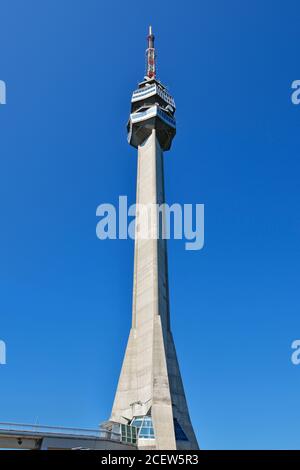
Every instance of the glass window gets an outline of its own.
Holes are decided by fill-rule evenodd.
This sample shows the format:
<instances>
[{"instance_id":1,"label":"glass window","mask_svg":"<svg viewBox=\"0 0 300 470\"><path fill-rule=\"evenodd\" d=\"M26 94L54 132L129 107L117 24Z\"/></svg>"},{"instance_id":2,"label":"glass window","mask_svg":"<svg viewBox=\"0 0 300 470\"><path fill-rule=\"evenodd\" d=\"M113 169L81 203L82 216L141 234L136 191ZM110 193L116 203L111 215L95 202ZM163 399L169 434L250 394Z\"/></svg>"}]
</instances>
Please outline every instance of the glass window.
<instances>
[{"instance_id":1,"label":"glass window","mask_svg":"<svg viewBox=\"0 0 300 470\"><path fill-rule=\"evenodd\" d=\"M121 438L122 442L136 444L137 438L137 431L135 427L127 425L122 424L121 427Z\"/></svg>"},{"instance_id":2,"label":"glass window","mask_svg":"<svg viewBox=\"0 0 300 470\"><path fill-rule=\"evenodd\" d=\"M137 434L139 438L149 439L153 439L155 438L154 434L154 430L151 416L138 416L133 419L131 423L131 426L135 426L137 429Z\"/></svg>"}]
</instances>

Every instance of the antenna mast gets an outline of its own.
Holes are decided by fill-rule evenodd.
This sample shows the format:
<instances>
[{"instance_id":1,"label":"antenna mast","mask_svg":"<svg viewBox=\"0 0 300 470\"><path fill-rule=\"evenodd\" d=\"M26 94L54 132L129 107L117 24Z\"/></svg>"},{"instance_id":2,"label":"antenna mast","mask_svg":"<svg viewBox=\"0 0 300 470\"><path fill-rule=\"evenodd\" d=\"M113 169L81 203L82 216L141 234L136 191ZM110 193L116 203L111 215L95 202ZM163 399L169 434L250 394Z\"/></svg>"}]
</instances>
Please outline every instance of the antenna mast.
<instances>
[{"instance_id":1,"label":"antenna mast","mask_svg":"<svg viewBox=\"0 0 300 470\"><path fill-rule=\"evenodd\" d=\"M146 64L146 76L151 79L156 77L156 57L154 45L154 40L155 38L152 32L152 26L149 26L149 33L147 37L148 45L146 52L147 63Z\"/></svg>"}]
</instances>

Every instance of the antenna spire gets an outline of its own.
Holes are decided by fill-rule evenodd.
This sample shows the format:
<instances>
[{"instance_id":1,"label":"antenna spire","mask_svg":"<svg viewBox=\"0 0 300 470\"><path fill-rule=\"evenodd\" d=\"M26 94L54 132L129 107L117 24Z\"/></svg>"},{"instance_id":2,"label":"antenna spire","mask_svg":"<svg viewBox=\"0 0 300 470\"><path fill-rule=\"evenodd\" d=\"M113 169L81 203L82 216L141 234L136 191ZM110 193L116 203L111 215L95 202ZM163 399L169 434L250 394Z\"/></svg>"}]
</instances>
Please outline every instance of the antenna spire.
<instances>
[{"instance_id":1,"label":"antenna spire","mask_svg":"<svg viewBox=\"0 0 300 470\"><path fill-rule=\"evenodd\" d=\"M155 38L152 31L152 27L150 24L149 28L149 32L147 38L148 46L146 52L147 61L146 68L146 76L149 78L155 78L156 76L156 57L154 45L154 40Z\"/></svg>"}]
</instances>

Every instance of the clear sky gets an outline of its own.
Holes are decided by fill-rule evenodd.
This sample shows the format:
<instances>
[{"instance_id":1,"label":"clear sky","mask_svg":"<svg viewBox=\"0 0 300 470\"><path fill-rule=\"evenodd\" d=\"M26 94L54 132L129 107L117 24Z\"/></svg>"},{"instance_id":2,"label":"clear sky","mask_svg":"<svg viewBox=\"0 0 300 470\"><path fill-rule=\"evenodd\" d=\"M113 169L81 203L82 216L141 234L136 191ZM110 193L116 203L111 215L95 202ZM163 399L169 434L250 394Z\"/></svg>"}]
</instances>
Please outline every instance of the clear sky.
<instances>
[{"instance_id":1,"label":"clear sky","mask_svg":"<svg viewBox=\"0 0 300 470\"><path fill-rule=\"evenodd\" d=\"M300 366L291 365L291 341L300 338L299 247L300 230L299 147L300 106L291 104L291 81L300 79L299 40L300 1L261 0L141 1L53 0L2 0L0 4L0 79L7 83L7 106L0 106L0 194L1 216L0 247L0 336L7 344L7 366L0 366L0 420L55 425L95 427L109 416L131 321L133 241L101 241L96 238L96 207L103 202L116 203L119 195L127 195L131 204L135 200L136 152L125 141L131 93L143 76L145 41L148 25L153 24L158 55L158 74L177 101L177 134L171 152L165 154L166 195L169 203L205 203L205 248L198 252L184 250L184 241L169 242L169 258L172 325L193 423L202 449L253 448L300 448L299 427Z\"/></svg>"}]
</instances>

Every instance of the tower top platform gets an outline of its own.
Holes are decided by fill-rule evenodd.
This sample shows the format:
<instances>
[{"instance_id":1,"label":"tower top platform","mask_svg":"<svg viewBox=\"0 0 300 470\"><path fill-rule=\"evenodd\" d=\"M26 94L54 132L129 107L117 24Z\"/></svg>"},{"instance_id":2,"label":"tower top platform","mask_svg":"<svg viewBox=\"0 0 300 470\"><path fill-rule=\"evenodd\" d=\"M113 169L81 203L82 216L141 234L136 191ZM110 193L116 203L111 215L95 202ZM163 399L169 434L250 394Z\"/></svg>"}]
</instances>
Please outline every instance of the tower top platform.
<instances>
[{"instance_id":1,"label":"tower top platform","mask_svg":"<svg viewBox=\"0 0 300 470\"><path fill-rule=\"evenodd\" d=\"M129 144L137 148L149 137L154 129L156 130L156 135L162 150L169 150L176 132L176 121L174 116L176 108L175 101L168 91L165 85L156 78L156 67L154 43L154 36L150 27L147 39L148 43L148 47L146 51L146 74L143 81L140 82L137 89L133 91L131 99L131 111L128 123L127 122L128 140Z\"/></svg>"}]
</instances>

